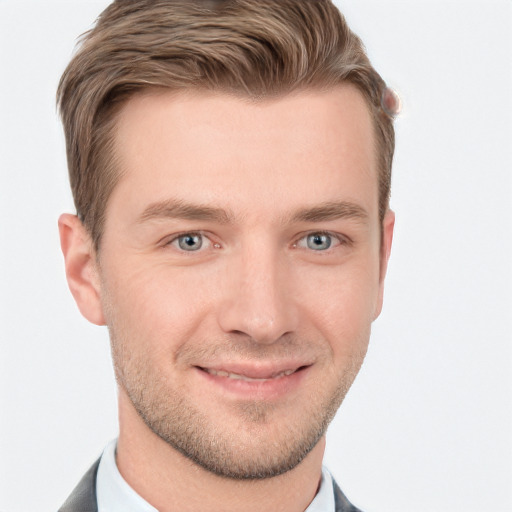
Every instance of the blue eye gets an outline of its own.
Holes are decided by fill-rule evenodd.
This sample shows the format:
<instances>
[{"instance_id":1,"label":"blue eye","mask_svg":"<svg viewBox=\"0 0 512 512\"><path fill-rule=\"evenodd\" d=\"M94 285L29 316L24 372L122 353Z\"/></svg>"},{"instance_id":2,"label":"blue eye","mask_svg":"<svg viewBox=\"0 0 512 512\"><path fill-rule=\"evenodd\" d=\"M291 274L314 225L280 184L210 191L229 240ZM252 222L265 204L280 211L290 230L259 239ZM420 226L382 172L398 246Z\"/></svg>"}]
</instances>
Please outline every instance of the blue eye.
<instances>
[{"instance_id":1,"label":"blue eye","mask_svg":"<svg viewBox=\"0 0 512 512\"><path fill-rule=\"evenodd\" d=\"M306 244L308 248L316 251L321 251L326 250L330 248L332 244L332 236L324 233L314 233L307 236Z\"/></svg>"},{"instance_id":2,"label":"blue eye","mask_svg":"<svg viewBox=\"0 0 512 512\"><path fill-rule=\"evenodd\" d=\"M203 239L202 235L193 233L189 233L178 237L176 240L180 249L190 252L193 251L197 251L202 248L203 243Z\"/></svg>"}]
</instances>

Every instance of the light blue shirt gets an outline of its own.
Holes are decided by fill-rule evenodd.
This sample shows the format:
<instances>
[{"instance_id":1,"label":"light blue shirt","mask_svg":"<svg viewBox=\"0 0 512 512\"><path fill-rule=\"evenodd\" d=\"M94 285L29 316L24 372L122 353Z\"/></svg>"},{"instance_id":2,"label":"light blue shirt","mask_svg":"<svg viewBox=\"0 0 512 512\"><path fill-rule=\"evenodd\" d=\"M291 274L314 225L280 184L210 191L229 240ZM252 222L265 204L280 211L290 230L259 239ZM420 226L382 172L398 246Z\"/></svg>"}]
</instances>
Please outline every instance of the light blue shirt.
<instances>
[{"instance_id":1,"label":"light blue shirt","mask_svg":"<svg viewBox=\"0 0 512 512\"><path fill-rule=\"evenodd\" d=\"M113 439L106 447L102 455L97 474L97 499L99 512L159 512L148 503L131 488L121 475L116 464L115 455L117 439ZM305 512L335 512L335 507L332 477L326 468L322 468L322 478L319 491L310 505Z\"/></svg>"}]
</instances>

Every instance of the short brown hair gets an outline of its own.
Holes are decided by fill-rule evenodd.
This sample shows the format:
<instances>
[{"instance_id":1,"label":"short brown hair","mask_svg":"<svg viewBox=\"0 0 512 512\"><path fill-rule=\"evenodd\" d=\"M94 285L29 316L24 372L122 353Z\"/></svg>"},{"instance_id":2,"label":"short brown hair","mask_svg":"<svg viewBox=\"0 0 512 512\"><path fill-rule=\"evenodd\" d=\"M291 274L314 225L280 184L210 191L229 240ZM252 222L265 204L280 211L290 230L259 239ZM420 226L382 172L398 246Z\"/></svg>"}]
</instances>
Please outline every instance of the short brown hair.
<instances>
[{"instance_id":1,"label":"short brown hair","mask_svg":"<svg viewBox=\"0 0 512 512\"><path fill-rule=\"evenodd\" d=\"M379 165L379 213L381 221L388 207L394 142L393 120L382 107L382 99L386 91L385 83L370 63L360 39L350 30L344 18L330 0L115 0L100 16L94 28L83 36L78 50L62 76L57 95L65 132L70 183L78 215L91 234L95 247L99 248L107 201L121 173L115 166L114 131L117 115L124 104L134 93L152 88L213 90L262 99L308 88L330 88L342 82L352 83L363 93L374 121Z\"/></svg>"}]
</instances>

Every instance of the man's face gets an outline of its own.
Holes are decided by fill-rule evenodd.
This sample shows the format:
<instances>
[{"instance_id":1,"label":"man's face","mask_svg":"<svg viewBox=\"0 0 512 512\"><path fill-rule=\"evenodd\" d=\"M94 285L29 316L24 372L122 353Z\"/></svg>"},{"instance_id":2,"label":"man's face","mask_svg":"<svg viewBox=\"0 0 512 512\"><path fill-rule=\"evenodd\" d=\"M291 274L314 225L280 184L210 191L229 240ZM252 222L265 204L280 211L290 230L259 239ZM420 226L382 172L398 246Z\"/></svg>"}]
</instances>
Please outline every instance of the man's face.
<instances>
[{"instance_id":1,"label":"man's face","mask_svg":"<svg viewBox=\"0 0 512 512\"><path fill-rule=\"evenodd\" d=\"M371 120L362 96L349 85L326 92L303 92L274 100L252 102L223 95L155 93L137 96L129 101L120 115L116 137L117 162L122 175L108 203L99 261L101 304L111 335L115 369L121 394L154 433L204 468L220 475L235 478L261 478L277 475L296 466L319 441L357 373L367 350L371 322L379 315L386 255L381 256L376 157ZM384 224L384 247L389 247L392 229L391 213Z\"/></svg>"}]
</instances>

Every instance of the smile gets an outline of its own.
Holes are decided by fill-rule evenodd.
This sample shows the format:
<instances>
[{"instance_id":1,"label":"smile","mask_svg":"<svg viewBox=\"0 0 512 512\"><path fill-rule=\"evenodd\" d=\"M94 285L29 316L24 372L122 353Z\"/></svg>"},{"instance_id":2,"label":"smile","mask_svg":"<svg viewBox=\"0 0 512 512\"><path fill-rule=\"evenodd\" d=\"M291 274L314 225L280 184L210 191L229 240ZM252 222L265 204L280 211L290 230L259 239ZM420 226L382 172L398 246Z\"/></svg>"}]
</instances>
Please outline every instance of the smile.
<instances>
[{"instance_id":1,"label":"smile","mask_svg":"<svg viewBox=\"0 0 512 512\"><path fill-rule=\"evenodd\" d=\"M296 392L301 386L314 363L307 363L296 361L282 361L278 363L257 364L241 363L212 363L211 367L199 365L195 366L198 377L207 384L207 388L202 388L204 393L211 400L216 400L219 395L224 397L248 400L277 400L290 393Z\"/></svg>"},{"instance_id":2,"label":"smile","mask_svg":"<svg viewBox=\"0 0 512 512\"><path fill-rule=\"evenodd\" d=\"M200 368L211 375L214 375L220 377L224 377L230 379L237 380L241 380L251 382L262 382L274 379L279 379L283 377L288 376L292 374L299 369L293 369L285 370L267 377L252 377L245 375L226 371L222 370L218 370L207 368Z\"/></svg>"}]
</instances>

